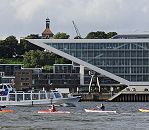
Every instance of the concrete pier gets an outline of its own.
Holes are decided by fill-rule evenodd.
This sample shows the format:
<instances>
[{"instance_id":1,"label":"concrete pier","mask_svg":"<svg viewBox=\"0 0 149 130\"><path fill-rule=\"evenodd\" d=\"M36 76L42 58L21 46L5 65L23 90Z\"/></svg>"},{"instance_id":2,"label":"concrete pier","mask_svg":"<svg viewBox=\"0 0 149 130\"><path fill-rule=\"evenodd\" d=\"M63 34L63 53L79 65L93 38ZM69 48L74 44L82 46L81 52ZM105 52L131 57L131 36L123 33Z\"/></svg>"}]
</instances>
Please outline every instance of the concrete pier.
<instances>
[{"instance_id":1,"label":"concrete pier","mask_svg":"<svg viewBox=\"0 0 149 130\"><path fill-rule=\"evenodd\" d=\"M122 93L117 96L115 96L112 100L108 100L113 96L109 93L86 93L72 94L75 95L80 95L81 97L81 101L105 101L120 102L149 102L149 92L147 91L141 91L143 92L139 91L141 92L137 91L128 91L130 92L125 91L124 92L120 92Z\"/></svg>"},{"instance_id":2,"label":"concrete pier","mask_svg":"<svg viewBox=\"0 0 149 130\"><path fill-rule=\"evenodd\" d=\"M129 92L123 92L119 95L110 101L117 102L148 102L149 100L149 92L144 92L133 91Z\"/></svg>"}]
</instances>

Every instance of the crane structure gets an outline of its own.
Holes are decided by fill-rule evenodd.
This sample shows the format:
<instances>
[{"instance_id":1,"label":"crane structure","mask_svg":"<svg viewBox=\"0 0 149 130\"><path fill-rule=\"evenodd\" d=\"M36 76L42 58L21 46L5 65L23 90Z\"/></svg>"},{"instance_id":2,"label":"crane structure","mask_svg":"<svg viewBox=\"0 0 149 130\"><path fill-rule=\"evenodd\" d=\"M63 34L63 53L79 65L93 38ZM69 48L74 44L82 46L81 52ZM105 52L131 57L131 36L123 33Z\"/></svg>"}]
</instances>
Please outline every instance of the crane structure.
<instances>
[{"instance_id":1,"label":"crane structure","mask_svg":"<svg viewBox=\"0 0 149 130\"><path fill-rule=\"evenodd\" d=\"M81 39L81 36L77 27L74 21L72 21L73 24L77 35L77 39Z\"/></svg>"}]
</instances>

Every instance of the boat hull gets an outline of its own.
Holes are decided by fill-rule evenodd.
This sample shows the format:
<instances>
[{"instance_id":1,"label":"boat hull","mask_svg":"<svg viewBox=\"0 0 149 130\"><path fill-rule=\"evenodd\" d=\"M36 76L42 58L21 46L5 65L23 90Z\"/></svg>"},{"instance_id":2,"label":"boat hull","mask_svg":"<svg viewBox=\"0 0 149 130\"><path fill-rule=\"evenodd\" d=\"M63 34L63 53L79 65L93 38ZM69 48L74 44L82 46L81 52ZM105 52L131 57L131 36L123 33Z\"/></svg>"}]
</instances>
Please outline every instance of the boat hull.
<instances>
[{"instance_id":1,"label":"boat hull","mask_svg":"<svg viewBox=\"0 0 149 130\"><path fill-rule=\"evenodd\" d=\"M15 105L19 106L20 105L44 105L55 104L59 104L60 105L64 103L70 103L74 104L80 100L76 98L65 98L63 99L54 99L53 98L52 103L50 99L35 100L31 100L17 101L0 101L0 104L4 106L8 106Z\"/></svg>"},{"instance_id":2,"label":"boat hull","mask_svg":"<svg viewBox=\"0 0 149 130\"><path fill-rule=\"evenodd\" d=\"M116 113L116 111L104 111L100 110L88 109L84 109L86 113L87 112L98 113Z\"/></svg>"},{"instance_id":3,"label":"boat hull","mask_svg":"<svg viewBox=\"0 0 149 130\"><path fill-rule=\"evenodd\" d=\"M149 112L149 109L139 109L140 112Z\"/></svg>"},{"instance_id":4,"label":"boat hull","mask_svg":"<svg viewBox=\"0 0 149 130\"><path fill-rule=\"evenodd\" d=\"M3 109L5 110L0 110L0 113L14 113L15 111L15 110Z\"/></svg>"},{"instance_id":5,"label":"boat hull","mask_svg":"<svg viewBox=\"0 0 149 130\"><path fill-rule=\"evenodd\" d=\"M45 114L47 113L56 114L69 114L71 112L67 111L57 111L53 112L49 109L50 110L39 110L38 113L42 114L46 113Z\"/></svg>"},{"instance_id":6,"label":"boat hull","mask_svg":"<svg viewBox=\"0 0 149 130\"><path fill-rule=\"evenodd\" d=\"M37 93L29 92L31 93L26 93L22 92L20 93L14 92L16 93L10 93L6 96L0 96L0 104L4 106L17 105L15 106L30 105L44 105L57 104L59 105L65 103L70 103L74 104L80 100L80 97L74 97L62 98L64 97L56 98L52 98L52 99L49 97L48 96L49 93L43 92L42 94L41 92Z\"/></svg>"}]
</instances>

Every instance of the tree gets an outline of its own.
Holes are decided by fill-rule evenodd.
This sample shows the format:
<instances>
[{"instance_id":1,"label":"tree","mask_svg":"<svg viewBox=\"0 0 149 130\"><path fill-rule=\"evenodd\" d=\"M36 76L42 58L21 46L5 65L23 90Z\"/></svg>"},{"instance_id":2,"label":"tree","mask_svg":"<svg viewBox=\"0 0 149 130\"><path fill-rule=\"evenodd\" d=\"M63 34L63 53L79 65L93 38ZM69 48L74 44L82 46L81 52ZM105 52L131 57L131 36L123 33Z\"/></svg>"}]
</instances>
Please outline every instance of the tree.
<instances>
[{"instance_id":1,"label":"tree","mask_svg":"<svg viewBox=\"0 0 149 130\"><path fill-rule=\"evenodd\" d=\"M92 32L88 33L86 37L84 38L87 39L106 39L107 38L107 34L105 32L101 31L96 31L98 32Z\"/></svg>"},{"instance_id":2,"label":"tree","mask_svg":"<svg viewBox=\"0 0 149 130\"><path fill-rule=\"evenodd\" d=\"M55 61L55 55L53 53L41 51L39 50L30 50L29 52L25 52L24 56L24 60L23 62L25 67L42 67L46 65L53 65Z\"/></svg>"},{"instance_id":3,"label":"tree","mask_svg":"<svg viewBox=\"0 0 149 130\"><path fill-rule=\"evenodd\" d=\"M52 66L55 62L57 63L61 63L61 64L65 63L69 63L71 62L66 59L54 54L55 53L50 52L46 52L37 50L30 50L30 51L25 53L24 56L24 60L23 62L25 67L43 67L47 65L48 65Z\"/></svg>"},{"instance_id":4,"label":"tree","mask_svg":"<svg viewBox=\"0 0 149 130\"><path fill-rule=\"evenodd\" d=\"M0 42L0 56L3 57L8 58L12 58L14 54L15 55L16 55L20 49L18 42L18 41L15 36L10 36L8 37L4 40Z\"/></svg>"},{"instance_id":5,"label":"tree","mask_svg":"<svg viewBox=\"0 0 149 130\"><path fill-rule=\"evenodd\" d=\"M27 39L41 39L41 37L37 34L31 34L26 37L24 38Z\"/></svg>"},{"instance_id":6,"label":"tree","mask_svg":"<svg viewBox=\"0 0 149 130\"><path fill-rule=\"evenodd\" d=\"M44 49L31 43L28 41L26 39L41 39L41 37L37 34L31 34L26 37L25 38L25 39L21 39L20 41L21 51L23 55L24 53L29 51L32 50L44 50Z\"/></svg>"},{"instance_id":7,"label":"tree","mask_svg":"<svg viewBox=\"0 0 149 130\"><path fill-rule=\"evenodd\" d=\"M67 35L67 34L63 32L61 33L59 32L52 37L55 39L67 39L71 36L69 35Z\"/></svg>"},{"instance_id":8,"label":"tree","mask_svg":"<svg viewBox=\"0 0 149 130\"><path fill-rule=\"evenodd\" d=\"M21 39L20 41L21 53L24 54L24 53L29 51L32 50L42 50L43 52L44 49L31 43L25 39Z\"/></svg>"},{"instance_id":9,"label":"tree","mask_svg":"<svg viewBox=\"0 0 149 130\"><path fill-rule=\"evenodd\" d=\"M107 38L111 38L116 35L118 34L115 32L108 32L107 34Z\"/></svg>"}]
</instances>

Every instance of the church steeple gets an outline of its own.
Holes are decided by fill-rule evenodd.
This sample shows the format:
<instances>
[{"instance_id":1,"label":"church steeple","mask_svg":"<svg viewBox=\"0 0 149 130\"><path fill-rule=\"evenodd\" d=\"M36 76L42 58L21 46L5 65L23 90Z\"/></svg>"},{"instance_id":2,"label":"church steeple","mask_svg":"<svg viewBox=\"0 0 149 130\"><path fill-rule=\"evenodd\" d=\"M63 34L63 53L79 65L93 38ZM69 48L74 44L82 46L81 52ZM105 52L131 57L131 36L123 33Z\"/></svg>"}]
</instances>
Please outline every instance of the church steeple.
<instances>
[{"instance_id":1,"label":"church steeple","mask_svg":"<svg viewBox=\"0 0 149 130\"><path fill-rule=\"evenodd\" d=\"M42 34L42 38L44 38L48 39L52 37L54 35L50 29L50 19L48 18L46 18L46 28L43 32Z\"/></svg>"},{"instance_id":2,"label":"church steeple","mask_svg":"<svg viewBox=\"0 0 149 130\"><path fill-rule=\"evenodd\" d=\"M46 28L49 28L50 26L50 19L48 17L46 20Z\"/></svg>"}]
</instances>

